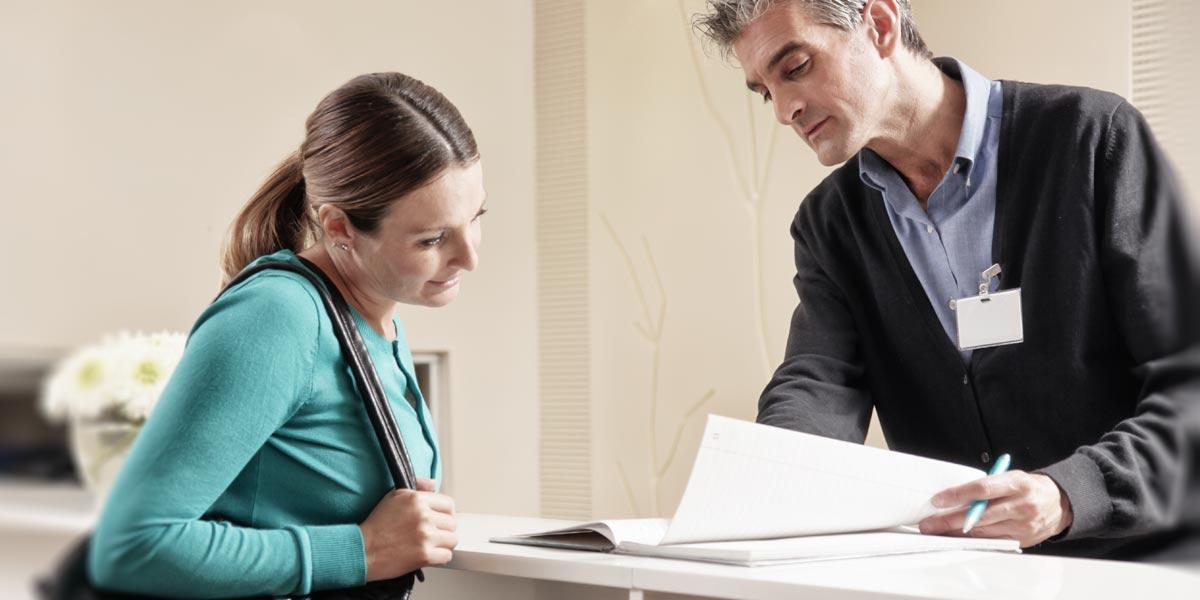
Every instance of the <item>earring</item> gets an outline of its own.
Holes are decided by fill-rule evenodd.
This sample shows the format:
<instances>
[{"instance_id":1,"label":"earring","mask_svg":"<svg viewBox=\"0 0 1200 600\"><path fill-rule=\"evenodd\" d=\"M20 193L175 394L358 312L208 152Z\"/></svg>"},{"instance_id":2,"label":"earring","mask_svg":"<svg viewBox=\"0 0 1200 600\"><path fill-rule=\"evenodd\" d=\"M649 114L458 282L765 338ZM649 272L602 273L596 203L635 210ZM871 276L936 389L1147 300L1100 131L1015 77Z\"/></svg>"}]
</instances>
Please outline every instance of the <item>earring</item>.
<instances>
[{"instance_id":1,"label":"earring","mask_svg":"<svg viewBox=\"0 0 1200 600\"><path fill-rule=\"evenodd\" d=\"M349 251L349 245L346 243L340 243L335 245L340 249L343 251Z\"/></svg>"}]
</instances>

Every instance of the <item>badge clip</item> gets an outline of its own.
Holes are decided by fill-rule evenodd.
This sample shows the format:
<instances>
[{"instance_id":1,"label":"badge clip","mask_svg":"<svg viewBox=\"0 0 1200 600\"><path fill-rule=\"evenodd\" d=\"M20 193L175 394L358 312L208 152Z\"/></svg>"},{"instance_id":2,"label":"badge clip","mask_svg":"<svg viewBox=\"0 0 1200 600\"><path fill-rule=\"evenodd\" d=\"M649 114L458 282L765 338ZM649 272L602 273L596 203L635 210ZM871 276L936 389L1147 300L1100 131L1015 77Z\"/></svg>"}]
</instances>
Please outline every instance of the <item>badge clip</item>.
<instances>
[{"instance_id":1,"label":"badge clip","mask_svg":"<svg viewBox=\"0 0 1200 600\"><path fill-rule=\"evenodd\" d=\"M998 263L992 265L982 272L980 277L979 292L980 299L983 303L989 301L989 287L990 281L1001 273L1001 268Z\"/></svg>"},{"instance_id":2,"label":"badge clip","mask_svg":"<svg viewBox=\"0 0 1200 600\"><path fill-rule=\"evenodd\" d=\"M989 291L990 281L1001 273L1001 268L998 263L992 265L983 271L980 276L979 291L979 300L982 302L990 302ZM949 302L949 306L952 311L957 310L957 299L951 298Z\"/></svg>"}]
</instances>

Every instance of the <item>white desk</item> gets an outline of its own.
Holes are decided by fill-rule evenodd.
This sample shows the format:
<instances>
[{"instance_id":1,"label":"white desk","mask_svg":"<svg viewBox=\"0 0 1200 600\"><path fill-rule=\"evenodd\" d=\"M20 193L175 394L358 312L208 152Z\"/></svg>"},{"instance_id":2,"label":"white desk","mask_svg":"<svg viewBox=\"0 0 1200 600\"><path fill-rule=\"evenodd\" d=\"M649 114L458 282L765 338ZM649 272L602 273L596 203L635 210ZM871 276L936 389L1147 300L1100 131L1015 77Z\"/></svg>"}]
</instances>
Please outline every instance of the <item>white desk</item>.
<instances>
[{"instance_id":1,"label":"white desk","mask_svg":"<svg viewBox=\"0 0 1200 600\"><path fill-rule=\"evenodd\" d=\"M803 598L963 598L978 599L1045 598L1091 600L1098 598L1200 598L1200 574L1159 566L1103 561L957 551L953 552L750 568L489 543L489 537L553 528L563 521L471 514L459 514L460 543L449 566L426 570L428 581L420 586L418 598L487 598L497 600L569 598L579 600L703 597L746 599ZM50 564L54 554L91 525L94 517L90 498L79 488L14 485L0 482L0 598L31 598L30 578Z\"/></svg>"},{"instance_id":2,"label":"white desk","mask_svg":"<svg viewBox=\"0 0 1200 600\"><path fill-rule=\"evenodd\" d=\"M490 582L499 590L505 578L559 583L561 597L580 597L564 584L598 586L614 593L606 596L594 588L588 591L595 597L626 597L635 600L658 593L736 599L818 598L839 599L889 598L980 599L1044 598L1091 600L1098 598L1200 598L1200 573L1144 564L1025 555L960 551L753 568L649 558L610 555L489 543L488 537L548 529L565 523L560 521L484 515L466 514L459 515L460 543L448 568L429 570L431 587L436 587L443 570L499 577ZM490 585L487 579L479 578L475 585ZM430 591L429 597L444 597Z\"/></svg>"}]
</instances>

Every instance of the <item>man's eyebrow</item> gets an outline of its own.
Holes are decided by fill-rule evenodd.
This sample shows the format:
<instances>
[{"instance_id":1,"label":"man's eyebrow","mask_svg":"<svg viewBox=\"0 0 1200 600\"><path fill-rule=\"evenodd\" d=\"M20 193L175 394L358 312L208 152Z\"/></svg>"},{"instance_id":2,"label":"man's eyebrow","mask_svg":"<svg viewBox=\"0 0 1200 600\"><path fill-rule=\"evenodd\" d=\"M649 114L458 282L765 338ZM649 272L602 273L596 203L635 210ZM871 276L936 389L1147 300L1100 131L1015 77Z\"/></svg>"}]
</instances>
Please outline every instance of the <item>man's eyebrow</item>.
<instances>
[{"instance_id":1,"label":"man's eyebrow","mask_svg":"<svg viewBox=\"0 0 1200 600\"><path fill-rule=\"evenodd\" d=\"M790 41L776 51L768 62L764 71L769 72L775 68L782 60L792 53L799 50L805 49L808 45L804 42L796 41ZM746 85L752 91L757 92L761 84L755 81L747 80Z\"/></svg>"}]
</instances>

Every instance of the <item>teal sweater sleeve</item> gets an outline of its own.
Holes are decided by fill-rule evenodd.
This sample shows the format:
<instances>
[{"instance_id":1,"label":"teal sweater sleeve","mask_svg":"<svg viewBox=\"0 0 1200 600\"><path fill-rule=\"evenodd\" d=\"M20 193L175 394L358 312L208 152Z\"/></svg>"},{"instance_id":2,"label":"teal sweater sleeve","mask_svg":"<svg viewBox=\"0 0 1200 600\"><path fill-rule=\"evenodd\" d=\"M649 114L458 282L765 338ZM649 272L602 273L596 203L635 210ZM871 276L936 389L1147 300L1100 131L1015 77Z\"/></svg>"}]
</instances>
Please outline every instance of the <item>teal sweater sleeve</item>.
<instances>
[{"instance_id":1,"label":"teal sweater sleeve","mask_svg":"<svg viewBox=\"0 0 1200 600\"><path fill-rule=\"evenodd\" d=\"M225 294L205 311L192 331L183 358L125 461L93 536L88 568L93 583L104 589L157 596L205 598L305 593L366 583L365 552L357 523L259 528L205 516L207 512L277 430L303 405L311 390L323 308L314 293L294 275L264 272Z\"/></svg>"}]
</instances>

